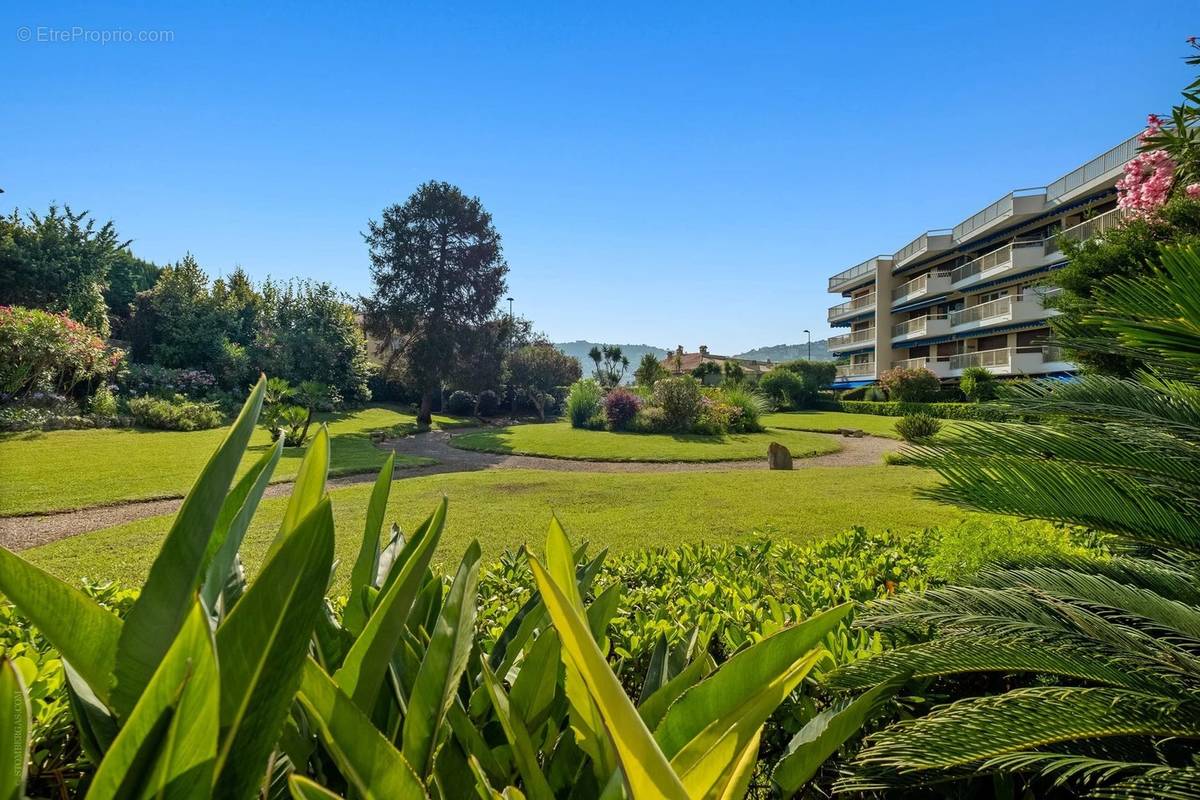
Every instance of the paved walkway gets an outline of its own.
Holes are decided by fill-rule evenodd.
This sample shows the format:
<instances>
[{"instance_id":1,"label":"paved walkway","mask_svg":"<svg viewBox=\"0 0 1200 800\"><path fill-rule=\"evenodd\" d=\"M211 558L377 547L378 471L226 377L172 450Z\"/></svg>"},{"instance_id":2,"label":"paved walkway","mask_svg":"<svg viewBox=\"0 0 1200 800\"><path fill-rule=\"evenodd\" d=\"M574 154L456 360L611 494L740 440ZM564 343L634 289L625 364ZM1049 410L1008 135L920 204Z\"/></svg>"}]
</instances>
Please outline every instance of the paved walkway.
<instances>
[{"instance_id":1,"label":"paved walkway","mask_svg":"<svg viewBox=\"0 0 1200 800\"><path fill-rule=\"evenodd\" d=\"M402 454L435 459L437 464L397 468L394 478L398 480L443 473L501 469L531 469L567 472L626 473L701 472L766 469L766 458L748 461L696 462L600 462L486 453L458 449L450 445L450 438L477 429L459 429L453 432L433 431L384 442L381 446ZM175 512L182 503L181 497L127 503L35 516L0 518L0 545L13 550L21 550L64 538L126 522ZM842 449L835 453L794 460L795 469L822 466L862 466L879 464L884 453L898 449L901 443L877 437L850 438L838 436ZM334 488L375 481L374 473L329 479L329 487ZM291 481L269 485L265 497L287 496L291 490Z\"/></svg>"}]
</instances>

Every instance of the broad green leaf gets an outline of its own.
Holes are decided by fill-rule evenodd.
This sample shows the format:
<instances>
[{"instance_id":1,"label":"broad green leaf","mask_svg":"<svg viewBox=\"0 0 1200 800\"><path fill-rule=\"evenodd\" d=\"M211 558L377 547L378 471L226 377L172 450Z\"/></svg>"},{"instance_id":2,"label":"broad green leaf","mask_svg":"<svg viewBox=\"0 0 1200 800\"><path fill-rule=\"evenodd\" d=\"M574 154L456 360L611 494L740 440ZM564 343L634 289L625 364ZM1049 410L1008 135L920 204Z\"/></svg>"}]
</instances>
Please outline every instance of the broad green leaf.
<instances>
[{"instance_id":1,"label":"broad green leaf","mask_svg":"<svg viewBox=\"0 0 1200 800\"><path fill-rule=\"evenodd\" d=\"M464 752L468 753L490 777L497 781L504 780L508 771L498 763L495 755L474 722L468 715L457 698L451 705L447 713L447 719Z\"/></svg>"},{"instance_id":2,"label":"broad green leaf","mask_svg":"<svg viewBox=\"0 0 1200 800\"><path fill-rule=\"evenodd\" d=\"M31 740L31 730L32 724L30 703L21 674L8 657L0 657L0 800L23 800Z\"/></svg>"},{"instance_id":3,"label":"broad green leaf","mask_svg":"<svg viewBox=\"0 0 1200 800\"><path fill-rule=\"evenodd\" d=\"M663 687L670 678L669 671L669 653L668 642L665 634L660 633L651 652L646 672L638 702L639 708L643 707L646 701L656 692Z\"/></svg>"},{"instance_id":4,"label":"broad green leaf","mask_svg":"<svg viewBox=\"0 0 1200 800\"><path fill-rule=\"evenodd\" d=\"M219 680L213 642L207 614L199 602L194 601L184 623L95 773L88 795L89 800L131 797L208 798L214 793L212 783L219 725Z\"/></svg>"},{"instance_id":5,"label":"broad green leaf","mask_svg":"<svg viewBox=\"0 0 1200 800\"><path fill-rule=\"evenodd\" d=\"M118 716L124 717L131 711L192 609L201 578L207 567L205 558L221 508L255 425L262 402L264 379L260 378L226 437L209 461L183 502L152 566L138 598L126 616L118 643L111 703ZM72 660L86 678L79 660Z\"/></svg>"},{"instance_id":6,"label":"broad green leaf","mask_svg":"<svg viewBox=\"0 0 1200 800\"><path fill-rule=\"evenodd\" d=\"M110 709L104 705L90 685L83 679L67 660L62 659L65 680L64 684L72 716L83 751L93 763L99 764L104 754L115 739L118 732L118 724Z\"/></svg>"},{"instance_id":7,"label":"broad green leaf","mask_svg":"<svg viewBox=\"0 0 1200 800\"><path fill-rule=\"evenodd\" d=\"M683 785L671 767L600 651L583 617L557 584L555 579L537 559L530 557L530 564L536 581L554 625L561 639L564 659L577 669L603 720L605 732L616 752L633 800L644 798L671 798L682 800L688 797ZM574 570L566 577L574 588ZM548 544L548 553L554 552Z\"/></svg>"},{"instance_id":8,"label":"broad green leaf","mask_svg":"<svg viewBox=\"0 0 1200 800\"><path fill-rule=\"evenodd\" d=\"M304 451L305 453L295 479L289 499L278 533L268 549L267 559L279 548L284 537L298 525L300 521L312 511L326 494L330 455L329 439L327 427L322 423Z\"/></svg>"},{"instance_id":9,"label":"broad green leaf","mask_svg":"<svg viewBox=\"0 0 1200 800\"><path fill-rule=\"evenodd\" d=\"M907 676L903 675L876 686L842 708L823 711L810 720L792 739L784 756L773 769L772 778L786 797L791 797L809 782L824 762L861 729L882 702L894 695L907 682Z\"/></svg>"},{"instance_id":10,"label":"broad green leaf","mask_svg":"<svg viewBox=\"0 0 1200 800\"><path fill-rule=\"evenodd\" d=\"M681 696L670 708L655 732L655 738L693 797L707 797L720 792L731 779L748 746L766 720L824 654L821 644L826 634L835 628L852 608L846 603L777 633L736 654L712 675Z\"/></svg>"},{"instance_id":11,"label":"broad green leaf","mask_svg":"<svg viewBox=\"0 0 1200 800\"><path fill-rule=\"evenodd\" d=\"M553 800L554 796L538 762L537 752L524 721L513 711L509 699L502 686L485 661L481 661L481 678L497 718L504 730L512 751L512 756L530 797L534 800Z\"/></svg>"},{"instance_id":12,"label":"broad green leaf","mask_svg":"<svg viewBox=\"0 0 1200 800\"><path fill-rule=\"evenodd\" d=\"M758 760L758 754L762 732L761 726L743 748L740 757L734 760L707 796L716 800L742 800L746 795L750 782L753 777Z\"/></svg>"},{"instance_id":13,"label":"broad green leaf","mask_svg":"<svg viewBox=\"0 0 1200 800\"><path fill-rule=\"evenodd\" d=\"M403 728L403 754L420 775L428 777L432 773L435 748L446 712L452 701L472 648L475 625L480 548L477 541L472 541L463 558L448 595L436 622L408 703Z\"/></svg>"},{"instance_id":14,"label":"broad green leaf","mask_svg":"<svg viewBox=\"0 0 1200 800\"><path fill-rule=\"evenodd\" d=\"M299 698L323 744L349 785L361 800L396 800L425 799L427 795L421 781L404 757L383 737L366 716L354 703L313 660L308 659L303 669Z\"/></svg>"},{"instance_id":15,"label":"broad green leaf","mask_svg":"<svg viewBox=\"0 0 1200 800\"><path fill-rule=\"evenodd\" d=\"M656 730L672 703L716 669L715 661L709 653L703 652L677 675L648 697L638 708L640 714L650 729Z\"/></svg>"},{"instance_id":16,"label":"broad green leaf","mask_svg":"<svg viewBox=\"0 0 1200 800\"><path fill-rule=\"evenodd\" d=\"M306 777L293 774L288 778L288 786L292 796L296 800L341 800L341 796L323 787L314 781Z\"/></svg>"},{"instance_id":17,"label":"broad green leaf","mask_svg":"<svg viewBox=\"0 0 1200 800\"><path fill-rule=\"evenodd\" d=\"M109 704L111 682L122 626L121 620L83 593L34 566L4 548L0 548L0 590L13 604L50 642L75 669L103 703Z\"/></svg>"},{"instance_id":18,"label":"broad green leaf","mask_svg":"<svg viewBox=\"0 0 1200 800\"><path fill-rule=\"evenodd\" d=\"M618 609L621 597L620 584L614 583L598 596L593 601L587 608L586 615L590 629L597 644L603 645L606 631Z\"/></svg>"},{"instance_id":19,"label":"broad green leaf","mask_svg":"<svg viewBox=\"0 0 1200 800\"><path fill-rule=\"evenodd\" d=\"M371 585L376 573L380 554L382 528L394 472L395 453L391 452L378 474L368 505L364 535L350 577L349 598L360 597L365 588ZM343 617L343 626L356 636L362 631L367 615L361 603L348 602Z\"/></svg>"},{"instance_id":20,"label":"broad green leaf","mask_svg":"<svg viewBox=\"0 0 1200 800\"><path fill-rule=\"evenodd\" d=\"M393 651L405 627L412 603L423 583L425 573L443 529L447 504L444 497L435 512L427 519L406 544L401 554L396 577L391 581L379 599L363 630L347 653L342 665L334 675L337 685L353 699L362 710L372 710Z\"/></svg>"},{"instance_id":21,"label":"broad green leaf","mask_svg":"<svg viewBox=\"0 0 1200 800\"><path fill-rule=\"evenodd\" d=\"M516 712L533 727L537 728L554 699L559 676L560 648L557 634L552 627L541 633L529 648L526 657L521 663L510 694L512 705Z\"/></svg>"},{"instance_id":22,"label":"broad green leaf","mask_svg":"<svg viewBox=\"0 0 1200 800\"><path fill-rule=\"evenodd\" d=\"M227 798L253 797L261 784L264 767L277 739L297 688L312 632L323 610L324 598L314 587L323 587L333 562L333 521L330 501L326 498L284 538L283 543L215 634L221 669L221 742L217 763L217 795Z\"/></svg>"},{"instance_id":23,"label":"broad green leaf","mask_svg":"<svg viewBox=\"0 0 1200 800\"><path fill-rule=\"evenodd\" d=\"M215 614L219 599L237 560L237 556L245 533L281 456L283 448L283 438L281 437L237 483L224 502L210 544L210 549L214 549L201 589L201 595L207 609Z\"/></svg>"}]
</instances>

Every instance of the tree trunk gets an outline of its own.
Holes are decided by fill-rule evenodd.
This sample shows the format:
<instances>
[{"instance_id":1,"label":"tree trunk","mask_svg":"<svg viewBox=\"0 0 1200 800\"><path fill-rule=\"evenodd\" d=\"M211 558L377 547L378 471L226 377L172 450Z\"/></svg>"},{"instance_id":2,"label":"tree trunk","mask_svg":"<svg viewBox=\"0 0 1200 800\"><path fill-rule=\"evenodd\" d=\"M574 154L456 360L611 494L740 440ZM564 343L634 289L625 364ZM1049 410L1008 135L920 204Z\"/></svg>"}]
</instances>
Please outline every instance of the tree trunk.
<instances>
[{"instance_id":1,"label":"tree trunk","mask_svg":"<svg viewBox=\"0 0 1200 800\"><path fill-rule=\"evenodd\" d=\"M417 418L418 425L431 425L432 394L431 390L427 389L423 391Z\"/></svg>"},{"instance_id":2,"label":"tree trunk","mask_svg":"<svg viewBox=\"0 0 1200 800\"><path fill-rule=\"evenodd\" d=\"M532 396L539 418L543 423L545 420L544 408L545 402L545 396L535 392Z\"/></svg>"}]
</instances>

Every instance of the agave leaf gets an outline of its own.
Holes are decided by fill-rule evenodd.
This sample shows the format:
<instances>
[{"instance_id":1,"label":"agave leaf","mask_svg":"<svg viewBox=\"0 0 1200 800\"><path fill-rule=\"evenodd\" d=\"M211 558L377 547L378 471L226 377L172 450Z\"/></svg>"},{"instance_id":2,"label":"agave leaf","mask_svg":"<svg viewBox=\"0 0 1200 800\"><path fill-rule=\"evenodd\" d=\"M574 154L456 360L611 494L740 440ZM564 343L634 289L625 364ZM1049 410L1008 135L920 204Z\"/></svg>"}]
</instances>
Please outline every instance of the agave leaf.
<instances>
[{"instance_id":1,"label":"agave leaf","mask_svg":"<svg viewBox=\"0 0 1200 800\"><path fill-rule=\"evenodd\" d=\"M201 589L201 596L211 613L218 609L218 602L237 563L238 553L245 533L282 454L283 443L282 436L238 482L224 501L210 544L216 550L211 559Z\"/></svg>"},{"instance_id":2,"label":"agave leaf","mask_svg":"<svg viewBox=\"0 0 1200 800\"><path fill-rule=\"evenodd\" d=\"M353 698L356 704L365 711L372 710L392 653L404 630L409 613L443 529L447 505L444 497L435 512L427 519L406 544L397 562L396 577L386 586L363 630L348 652L334 679L339 687Z\"/></svg>"},{"instance_id":3,"label":"agave leaf","mask_svg":"<svg viewBox=\"0 0 1200 800\"><path fill-rule=\"evenodd\" d=\"M365 588L371 585L379 563L381 534L394 471L395 452L388 456L377 477L368 506L364 535L350 577L349 598L360 597ZM361 632L367 617L366 609L359 602L348 602L343 617L342 625L356 636Z\"/></svg>"},{"instance_id":4,"label":"agave leaf","mask_svg":"<svg viewBox=\"0 0 1200 800\"><path fill-rule=\"evenodd\" d=\"M681 696L670 708L655 732L655 738L694 797L707 796L730 781L730 772L745 756L745 749L766 720L824 654L821 642L828 633L838 626L851 609L849 602L812 617L800 624L780 631L736 654L712 675Z\"/></svg>"},{"instance_id":5,"label":"agave leaf","mask_svg":"<svg viewBox=\"0 0 1200 800\"><path fill-rule=\"evenodd\" d=\"M96 771L88 793L89 800L135 796L208 799L213 793L212 783L219 725L219 681L213 641L206 610L195 600L179 631Z\"/></svg>"},{"instance_id":6,"label":"agave leaf","mask_svg":"<svg viewBox=\"0 0 1200 800\"><path fill-rule=\"evenodd\" d=\"M0 800L23 800L31 740L32 719L30 703L21 674L8 657L0 657Z\"/></svg>"},{"instance_id":7,"label":"agave leaf","mask_svg":"<svg viewBox=\"0 0 1200 800\"><path fill-rule=\"evenodd\" d=\"M284 537L298 526L301 520L311 512L325 495L330 459L330 448L327 428L323 423L306 448L305 453L298 471L279 530L266 555L268 560L280 546Z\"/></svg>"},{"instance_id":8,"label":"agave leaf","mask_svg":"<svg viewBox=\"0 0 1200 800\"><path fill-rule=\"evenodd\" d=\"M341 796L323 787L314 781L306 777L293 774L288 778L288 786L292 796L296 800L341 800Z\"/></svg>"},{"instance_id":9,"label":"agave leaf","mask_svg":"<svg viewBox=\"0 0 1200 800\"><path fill-rule=\"evenodd\" d=\"M83 593L34 566L4 548L0 548L0 591L50 642L73 667L102 702L109 704L111 682L122 626L121 620Z\"/></svg>"},{"instance_id":10,"label":"agave leaf","mask_svg":"<svg viewBox=\"0 0 1200 800\"><path fill-rule=\"evenodd\" d=\"M895 694L907 680L907 676L900 676L892 680L882 683L841 708L823 711L810 720L792 739L784 756L773 769L771 777L786 797L791 797L809 782L824 762L861 729L880 704Z\"/></svg>"},{"instance_id":11,"label":"agave leaf","mask_svg":"<svg viewBox=\"0 0 1200 800\"><path fill-rule=\"evenodd\" d=\"M303 667L299 698L323 744L349 785L362 800L423 800L428 797L421 781L407 761L373 725L366 716L354 703L313 660L308 659Z\"/></svg>"},{"instance_id":12,"label":"agave leaf","mask_svg":"<svg viewBox=\"0 0 1200 800\"><path fill-rule=\"evenodd\" d=\"M264 765L274 747L298 685L313 629L321 613L325 598L314 587L323 586L333 561L333 521L330 501L326 498L289 534L253 584L217 631L216 640L221 666L221 742L217 765L217 794L226 798L252 797L261 785Z\"/></svg>"},{"instance_id":13,"label":"agave leaf","mask_svg":"<svg viewBox=\"0 0 1200 800\"><path fill-rule=\"evenodd\" d=\"M605 660L573 598L569 598L559 586L554 576L535 558L530 557L530 564L549 613L562 641L564 661L577 670L604 723L604 731L616 753L633 800L644 798L670 798L682 800L688 797L683 785ZM572 569L566 577L572 589L577 590ZM548 555L559 549L548 544Z\"/></svg>"},{"instance_id":14,"label":"agave leaf","mask_svg":"<svg viewBox=\"0 0 1200 800\"><path fill-rule=\"evenodd\" d=\"M512 756L530 797L534 800L553 800L554 795L549 786L538 762L536 749L523 720L514 713L508 697L499 681L489 668L486 661L481 661L481 678L495 713L503 728L512 750Z\"/></svg>"},{"instance_id":15,"label":"agave leaf","mask_svg":"<svg viewBox=\"0 0 1200 800\"><path fill-rule=\"evenodd\" d=\"M254 428L262 402L264 379L260 378L226 437L209 461L182 504L153 564L139 596L126 616L118 643L111 700L114 710L122 717L129 713L162 660L191 611L200 582L207 566L205 559L222 504ZM79 659L72 659L76 667L91 682Z\"/></svg>"},{"instance_id":16,"label":"agave leaf","mask_svg":"<svg viewBox=\"0 0 1200 800\"><path fill-rule=\"evenodd\" d=\"M475 625L478 574L481 551L477 541L473 541L465 553L448 595L439 615L409 699L403 727L403 754L420 774L427 777L432 773L435 748L447 710L452 701L471 651Z\"/></svg>"}]
</instances>

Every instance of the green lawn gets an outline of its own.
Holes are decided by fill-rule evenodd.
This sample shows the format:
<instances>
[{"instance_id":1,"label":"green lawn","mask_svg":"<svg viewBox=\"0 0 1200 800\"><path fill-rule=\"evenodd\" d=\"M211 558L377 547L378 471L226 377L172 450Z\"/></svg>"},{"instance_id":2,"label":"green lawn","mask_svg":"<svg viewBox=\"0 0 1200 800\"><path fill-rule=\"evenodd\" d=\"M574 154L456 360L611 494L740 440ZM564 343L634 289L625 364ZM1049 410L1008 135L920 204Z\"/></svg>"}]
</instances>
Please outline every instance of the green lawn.
<instances>
[{"instance_id":1,"label":"green lawn","mask_svg":"<svg viewBox=\"0 0 1200 800\"><path fill-rule=\"evenodd\" d=\"M566 459L606 461L671 462L697 462L765 459L769 443L777 441L788 447L794 457L805 457L838 451L840 445L835 439L786 430L770 430L762 433L709 436L690 434L648 434L595 431L573 428L566 422L519 425L459 435L452 439L452 445L465 449L497 453L543 456Z\"/></svg>"},{"instance_id":2,"label":"green lawn","mask_svg":"<svg viewBox=\"0 0 1200 800\"><path fill-rule=\"evenodd\" d=\"M816 467L794 471L753 471L674 473L574 473L531 470L495 470L437 475L395 481L387 517L410 533L444 495L450 499L447 527L437 558L446 567L458 559L472 537L479 540L489 561L506 549L528 543L540 553L551 512L557 514L575 543L590 541L592 553L605 546L616 552L688 542L739 541L758 529L797 541L812 540L858 525L873 529L911 530L944 524L966 516L961 510L912 497L914 489L935 483L934 473L912 467L872 466L868 467ZM142 582L171 519L164 515L58 541L23 554L34 563L66 579L115 579L128 586ZM337 522L337 557L341 563L332 592L341 593L361 537L370 483L337 489L331 493ZM287 498L264 500L242 546L248 570L253 574L277 529Z\"/></svg>"},{"instance_id":3,"label":"green lawn","mask_svg":"<svg viewBox=\"0 0 1200 800\"><path fill-rule=\"evenodd\" d=\"M215 429L191 432L117 429L100 429L0 434L0 516L75 509L124 501L179 496L186 492L227 431L227 426ZM387 454L369 441L369 431L387 428L415 426L415 415L397 406L375 405L364 409L318 415L328 425L333 442L331 474L339 475L378 470ZM285 480L295 476L303 451L287 448L275 473L274 480ZM270 446L269 434L261 428L256 431L242 465L246 467ZM429 461L412 457L397 457L397 464L410 466ZM461 424L453 418L435 416L435 424Z\"/></svg>"},{"instance_id":4,"label":"green lawn","mask_svg":"<svg viewBox=\"0 0 1200 800\"><path fill-rule=\"evenodd\" d=\"M895 429L895 424L899 418L865 414L855 414L837 411L799 411L767 414L762 419L762 423L769 427L803 431L834 432L841 428L860 429L870 435L896 439L900 438Z\"/></svg>"}]
</instances>

